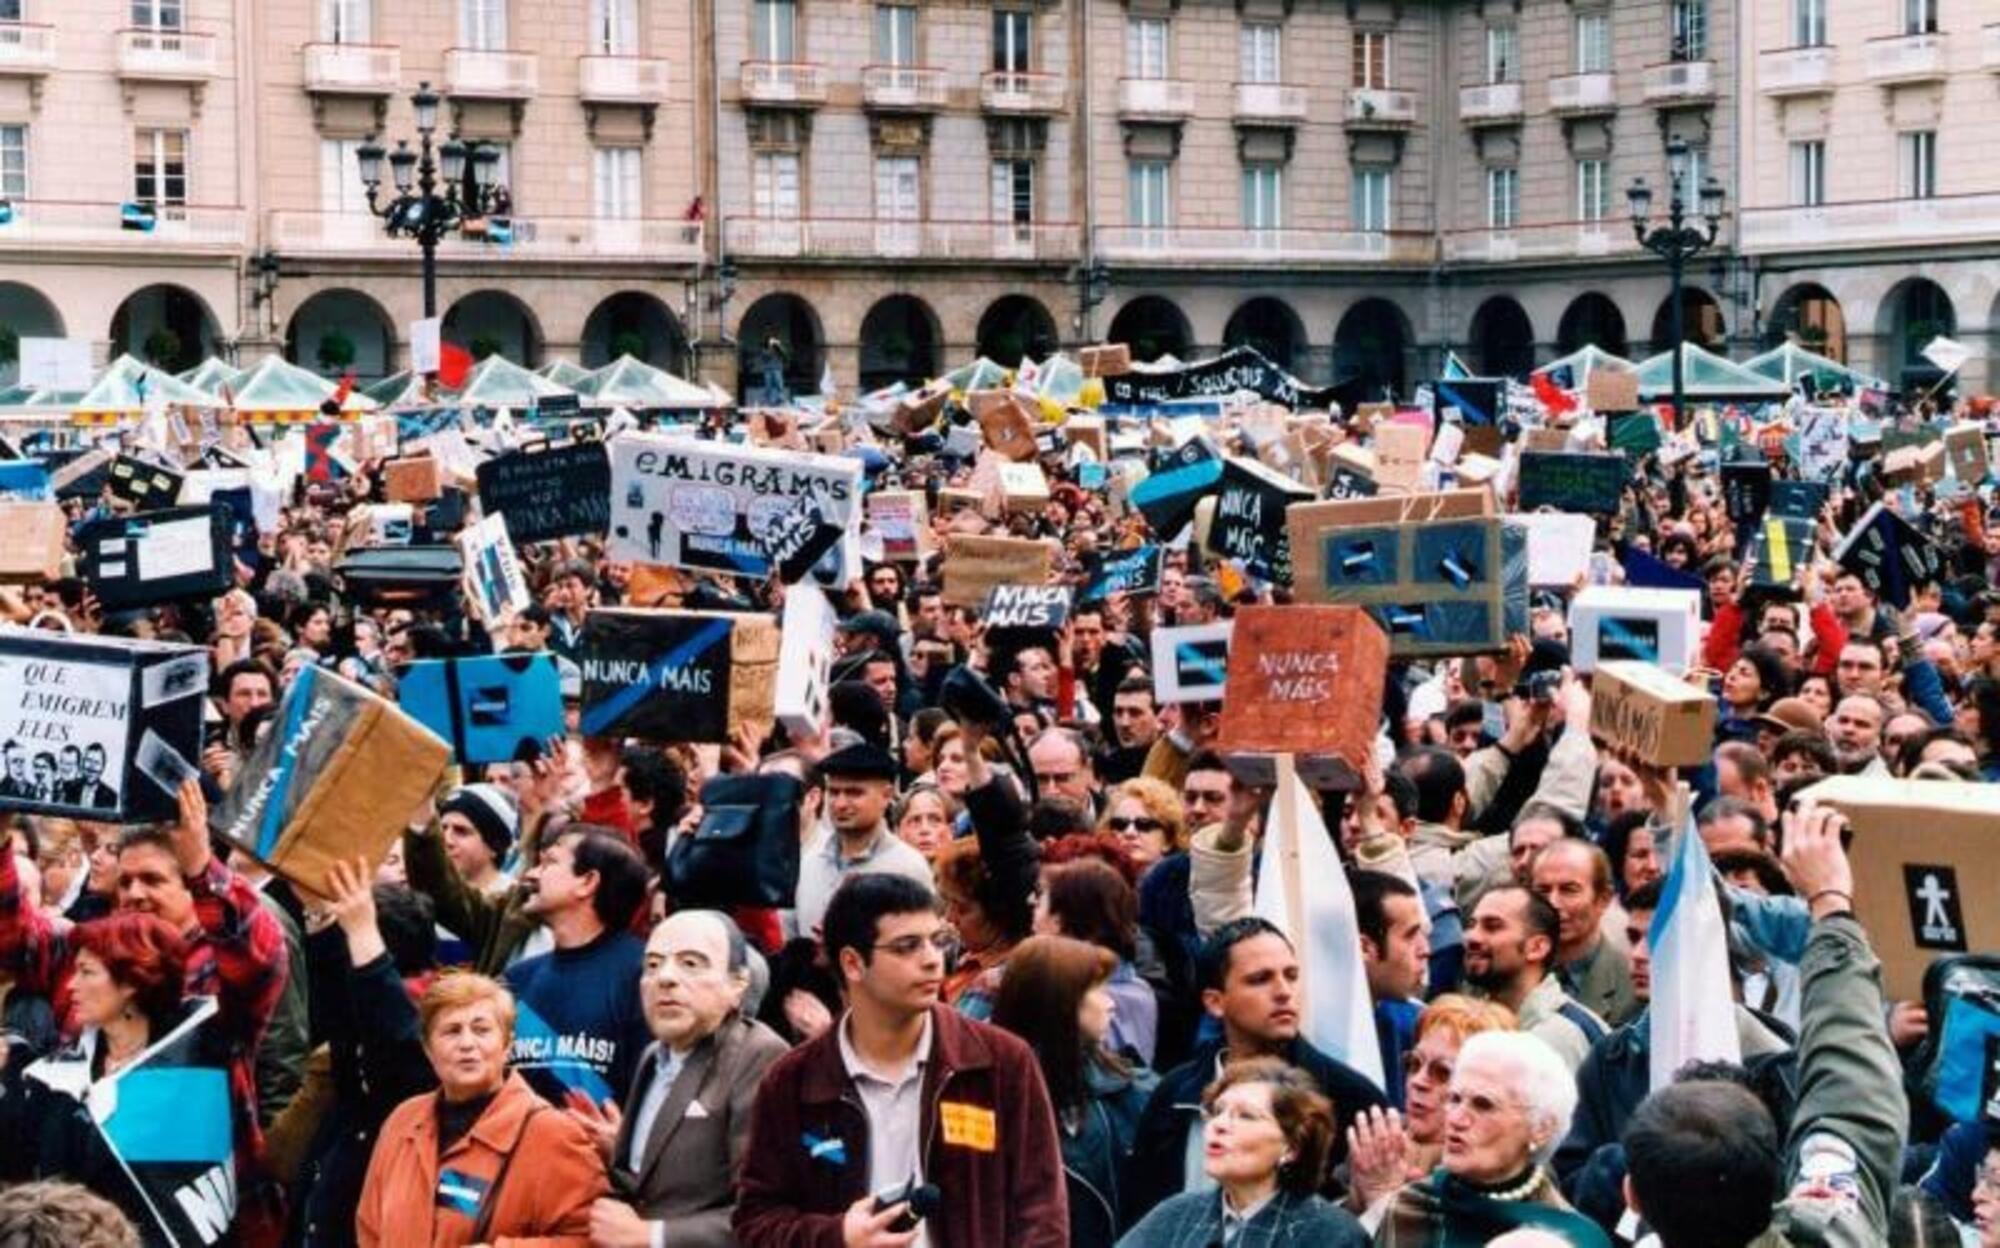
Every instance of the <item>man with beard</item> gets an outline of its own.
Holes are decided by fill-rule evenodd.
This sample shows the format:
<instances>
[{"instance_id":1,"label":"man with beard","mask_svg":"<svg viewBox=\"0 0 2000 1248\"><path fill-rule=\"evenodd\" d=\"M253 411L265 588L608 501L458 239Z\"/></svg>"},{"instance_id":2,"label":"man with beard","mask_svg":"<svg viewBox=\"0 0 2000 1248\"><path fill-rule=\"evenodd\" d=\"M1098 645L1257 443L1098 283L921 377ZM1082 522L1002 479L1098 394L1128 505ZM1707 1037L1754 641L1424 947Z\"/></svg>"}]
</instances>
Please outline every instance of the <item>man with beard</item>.
<instances>
[{"instance_id":1,"label":"man with beard","mask_svg":"<svg viewBox=\"0 0 2000 1248\"><path fill-rule=\"evenodd\" d=\"M1504 1004L1516 1013L1521 1030L1543 1039L1558 1053L1572 1072L1581 1065L1593 1045L1607 1033L1602 1020L1569 998L1551 968L1559 938L1560 918L1553 905L1525 888L1510 884L1485 893L1464 928L1465 981L1482 997Z\"/></svg>"},{"instance_id":2,"label":"man with beard","mask_svg":"<svg viewBox=\"0 0 2000 1248\"><path fill-rule=\"evenodd\" d=\"M1886 777L1889 769L1880 757L1881 734L1887 716L1881 701L1871 694L1858 693L1841 698L1828 722L1826 731L1842 773Z\"/></svg>"}]
</instances>

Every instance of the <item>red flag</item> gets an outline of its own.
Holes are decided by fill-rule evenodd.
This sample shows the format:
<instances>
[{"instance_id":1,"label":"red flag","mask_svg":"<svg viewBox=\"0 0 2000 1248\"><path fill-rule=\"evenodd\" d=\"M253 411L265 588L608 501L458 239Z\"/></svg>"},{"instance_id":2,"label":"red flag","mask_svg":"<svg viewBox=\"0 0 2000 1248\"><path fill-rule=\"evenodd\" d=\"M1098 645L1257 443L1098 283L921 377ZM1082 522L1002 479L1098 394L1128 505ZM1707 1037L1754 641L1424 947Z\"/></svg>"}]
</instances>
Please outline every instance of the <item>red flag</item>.
<instances>
[{"instance_id":1,"label":"red flag","mask_svg":"<svg viewBox=\"0 0 2000 1248\"><path fill-rule=\"evenodd\" d=\"M351 394L355 384L355 376L350 371L341 377L332 396L332 400L338 408L343 408Z\"/></svg>"},{"instance_id":2,"label":"red flag","mask_svg":"<svg viewBox=\"0 0 2000 1248\"><path fill-rule=\"evenodd\" d=\"M442 342L440 346L440 366L437 376L440 383L451 389L461 388L473 366L473 359L467 351L450 342Z\"/></svg>"},{"instance_id":3,"label":"red flag","mask_svg":"<svg viewBox=\"0 0 2000 1248\"><path fill-rule=\"evenodd\" d=\"M1533 373L1530 379L1531 386L1537 399L1551 415L1564 415L1577 408L1577 401L1573 395L1557 386L1553 380L1543 373Z\"/></svg>"}]
</instances>

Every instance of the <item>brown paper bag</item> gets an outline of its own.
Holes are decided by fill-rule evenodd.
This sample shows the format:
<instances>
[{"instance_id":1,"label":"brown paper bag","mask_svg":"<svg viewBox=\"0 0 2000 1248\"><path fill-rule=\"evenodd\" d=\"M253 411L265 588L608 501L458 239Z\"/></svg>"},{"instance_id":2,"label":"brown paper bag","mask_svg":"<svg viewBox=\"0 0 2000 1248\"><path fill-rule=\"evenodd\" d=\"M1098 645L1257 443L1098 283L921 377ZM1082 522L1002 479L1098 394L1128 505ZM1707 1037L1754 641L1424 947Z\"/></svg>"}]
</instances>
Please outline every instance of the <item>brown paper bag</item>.
<instances>
[{"instance_id":1,"label":"brown paper bag","mask_svg":"<svg viewBox=\"0 0 2000 1248\"><path fill-rule=\"evenodd\" d=\"M948 535L943 566L943 600L949 605L978 608L995 585L1041 585L1047 583L1052 563L1052 553L1047 543L1034 540L959 534Z\"/></svg>"}]
</instances>

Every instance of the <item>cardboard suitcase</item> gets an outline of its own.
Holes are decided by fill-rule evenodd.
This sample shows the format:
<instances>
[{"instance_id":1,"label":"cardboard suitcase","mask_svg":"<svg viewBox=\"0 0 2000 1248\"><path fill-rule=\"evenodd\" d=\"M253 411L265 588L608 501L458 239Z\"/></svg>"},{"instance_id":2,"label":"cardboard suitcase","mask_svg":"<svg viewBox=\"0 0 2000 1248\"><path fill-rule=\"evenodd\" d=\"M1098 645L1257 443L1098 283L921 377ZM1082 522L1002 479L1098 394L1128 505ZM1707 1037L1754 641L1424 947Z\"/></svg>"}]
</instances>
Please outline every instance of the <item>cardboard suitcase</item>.
<instances>
[{"instance_id":1,"label":"cardboard suitcase","mask_svg":"<svg viewBox=\"0 0 2000 1248\"><path fill-rule=\"evenodd\" d=\"M559 673L553 654L520 652L412 662L399 673L396 692L400 709L452 745L455 760L462 763L501 763L530 760L543 754L546 740L565 733Z\"/></svg>"}]
</instances>

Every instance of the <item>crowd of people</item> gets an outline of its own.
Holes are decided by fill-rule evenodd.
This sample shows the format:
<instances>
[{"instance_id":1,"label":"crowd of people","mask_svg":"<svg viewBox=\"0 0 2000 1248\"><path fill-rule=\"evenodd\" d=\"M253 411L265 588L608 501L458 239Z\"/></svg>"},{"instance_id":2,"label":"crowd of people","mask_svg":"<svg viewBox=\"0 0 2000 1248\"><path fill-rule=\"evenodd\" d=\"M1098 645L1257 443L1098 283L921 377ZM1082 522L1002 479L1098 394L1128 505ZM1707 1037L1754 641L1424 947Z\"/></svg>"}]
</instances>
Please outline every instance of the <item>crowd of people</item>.
<instances>
[{"instance_id":1,"label":"crowd of people","mask_svg":"<svg viewBox=\"0 0 2000 1248\"><path fill-rule=\"evenodd\" d=\"M533 604L489 626L465 605L377 608L344 595L336 571L354 510L382 490L372 463L342 482L300 482L221 598L106 612L75 577L0 589L0 613L16 625L208 647L212 732L171 822L132 826L5 812L0 893L0 1244L168 1244L174 1235L100 1125L118 1072L192 1033L229 1077L232 1215L204 1244L433 1245L1263 1248L1267 1245L2000 1245L2000 1124L1940 1111L1935 1033L1923 1001L1890 999L1856 907L1846 818L1799 795L1830 775L1923 777L1976 787L2000 779L2000 522L1982 491L1892 485L1858 457L1837 475L1810 552L1795 552L1789 584L1754 584L1709 462L1643 457L1596 543L1615 563L1637 552L1700 575L1706 641L1686 680L1719 700L1711 762L1678 775L1591 735L1592 683L1571 664L1567 590L1537 592L1529 631L1498 653L1391 663L1377 741L1356 788L1317 795L1343 860L1377 1048L1365 1063L1310 1036L1301 941L1254 905L1272 794L1218 750L1219 704L1160 702L1149 635L1291 596L1143 519L1050 455L1051 501L1033 513L937 509L933 532L1045 538L1075 600L1059 630L989 634L976 608L946 603L939 554L872 564L838 599L829 720L818 733L736 729L725 742L671 744L584 736L575 663L589 612L613 605L779 612L786 585L693 573L641 599L635 570L588 537L523 547ZM563 670L568 732L514 764L459 767L384 856L339 863L313 894L211 835L210 810L240 777L300 672L323 667L393 698L404 663L500 651L550 652ZM1668 866L1688 828L1704 842L1732 939L1727 972L1742 1060L1689 1064L1663 1086L1651 1073L1652 917L1670 904ZM791 905L749 906L675 890L669 858L720 812L719 783L768 776L800 841ZM1939 547L1942 570L1898 611L1830 557L1842 532L1883 499ZM966 483L968 461L871 438L870 486L937 491ZM1167 547L1156 593L1085 595L1100 558L1149 538ZM45 777L9 750L0 806L40 785L95 783L104 759ZM946 686L976 679L1005 715L974 715Z\"/></svg>"}]
</instances>

